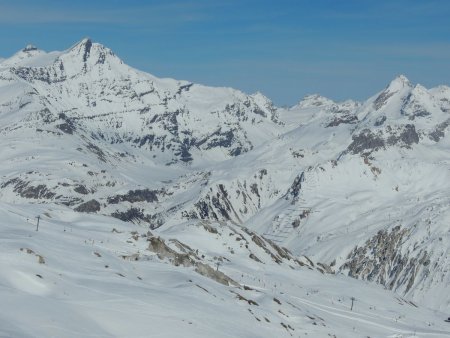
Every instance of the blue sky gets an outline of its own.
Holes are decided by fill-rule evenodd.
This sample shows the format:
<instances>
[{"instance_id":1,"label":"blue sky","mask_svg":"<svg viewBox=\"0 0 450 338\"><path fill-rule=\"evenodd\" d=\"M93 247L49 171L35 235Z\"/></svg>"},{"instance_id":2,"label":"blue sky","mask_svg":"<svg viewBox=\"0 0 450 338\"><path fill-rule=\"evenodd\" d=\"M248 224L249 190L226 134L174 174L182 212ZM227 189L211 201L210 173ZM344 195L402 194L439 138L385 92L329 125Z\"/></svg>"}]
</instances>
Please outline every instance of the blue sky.
<instances>
[{"instance_id":1,"label":"blue sky","mask_svg":"<svg viewBox=\"0 0 450 338\"><path fill-rule=\"evenodd\" d=\"M80 0L74 1L56 0L0 0L0 57L7 57L31 42L44 50L63 50L87 36L109 47L128 64L157 76L184 79L209 85L234 87L249 93L260 91L280 105L292 105L308 93L319 93L337 100L351 98L363 100L380 90L397 74L405 74L411 81L429 87L441 84L450 84L450 1L444 0L269 0L147 0Z\"/></svg>"}]
</instances>

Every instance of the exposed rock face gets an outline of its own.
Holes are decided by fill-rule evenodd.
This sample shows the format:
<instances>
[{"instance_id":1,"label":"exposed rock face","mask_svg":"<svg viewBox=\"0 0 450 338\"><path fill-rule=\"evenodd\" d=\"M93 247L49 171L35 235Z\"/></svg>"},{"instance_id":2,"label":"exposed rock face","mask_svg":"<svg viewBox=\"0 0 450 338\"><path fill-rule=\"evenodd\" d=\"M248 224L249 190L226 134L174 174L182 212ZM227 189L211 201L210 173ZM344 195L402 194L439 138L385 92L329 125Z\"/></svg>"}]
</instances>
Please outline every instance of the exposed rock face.
<instances>
[{"instance_id":1,"label":"exposed rock face","mask_svg":"<svg viewBox=\"0 0 450 338\"><path fill-rule=\"evenodd\" d=\"M188 267L194 266L196 272L217 282L229 286L239 286L239 284L222 272L215 269L205 263L201 262L201 259L196 255L194 251L187 246L179 243L178 247L184 252L178 252L166 245L165 241L159 237L152 237L148 239L149 243L149 250L156 253L160 259L167 259L174 265Z\"/></svg>"},{"instance_id":2,"label":"exposed rock face","mask_svg":"<svg viewBox=\"0 0 450 338\"><path fill-rule=\"evenodd\" d=\"M445 132L448 127L450 124L450 119L449 119L445 121L436 126L434 130L429 133L429 138L434 141L437 142L439 142L441 138L442 138L445 136Z\"/></svg>"},{"instance_id":3,"label":"exposed rock face","mask_svg":"<svg viewBox=\"0 0 450 338\"><path fill-rule=\"evenodd\" d=\"M148 239L149 241L149 245L148 249L153 252L157 253L158 257L161 259L169 259L173 265L177 266L181 265L185 267L189 267L194 265L195 263L194 257L192 252L186 253L179 253L172 249L166 245L164 240L158 237L152 237Z\"/></svg>"},{"instance_id":4,"label":"exposed rock face","mask_svg":"<svg viewBox=\"0 0 450 338\"><path fill-rule=\"evenodd\" d=\"M18 178L16 178L6 182L1 185L1 188L5 188L10 185L14 186L13 191L23 198L30 199L51 199L55 197L56 193L52 192L46 185L40 184L36 186L29 182L24 181Z\"/></svg>"},{"instance_id":5,"label":"exposed rock face","mask_svg":"<svg viewBox=\"0 0 450 338\"><path fill-rule=\"evenodd\" d=\"M331 121L325 126L328 127L336 127L342 124L356 124L358 121L358 117L352 114L345 114L345 113L338 116L334 117L332 121Z\"/></svg>"},{"instance_id":6,"label":"exposed rock face","mask_svg":"<svg viewBox=\"0 0 450 338\"><path fill-rule=\"evenodd\" d=\"M391 92L387 90L385 90L378 96L374 102L374 108L377 110L381 109L382 107L386 105L389 99L390 98L395 95L395 92Z\"/></svg>"},{"instance_id":7,"label":"exposed rock face","mask_svg":"<svg viewBox=\"0 0 450 338\"><path fill-rule=\"evenodd\" d=\"M59 124L56 125L56 127L65 133L71 135L76 131L76 126L74 120L67 117L64 113L60 113L59 116L60 119L63 120L63 123Z\"/></svg>"},{"instance_id":8,"label":"exposed rock face","mask_svg":"<svg viewBox=\"0 0 450 338\"><path fill-rule=\"evenodd\" d=\"M354 248L347 258L347 262L341 266L340 271L347 271L349 276L364 279L370 281L374 281L394 290L403 289L407 293L416 281L416 278L420 270L427 270L430 263L429 256L426 251L412 252L402 252L402 243L408 236L408 229L397 226L388 231L380 231L373 237L365 242L364 246Z\"/></svg>"},{"instance_id":9,"label":"exposed rock face","mask_svg":"<svg viewBox=\"0 0 450 338\"><path fill-rule=\"evenodd\" d=\"M357 135L353 135L352 138L353 139L352 143L348 146L347 150L354 154L369 153L373 151L376 151L385 147L385 142L383 138L381 132L376 134L369 130L370 129L366 129Z\"/></svg>"},{"instance_id":10,"label":"exposed rock face","mask_svg":"<svg viewBox=\"0 0 450 338\"><path fill-rule=\"evenodd\" d=\"M196 209L196 215L198 215L200 219L221 220L230 220L234 218L239 218L236 214L230 201L229 201L227 192L224 188L223 185L219 185L219 189L215 195L207 194L205 198L200 200L195 205Z\"/></svg>"},{"instance_id":11,"label":"exposed rock face","mask_svg":"<svg viewBox=\"0 0 450 338\"><path fill-rule=\"evenodd\" d=\"M243 220L256 211L261 208L264 201L264 197L261 190L265 183L267 174L265 170L261 170L255 174L252 180L242 182L237 180L228 184L218 184L206 191L204 195L199 198L194 205L193 210L184 213L184 217L191 219L201 219L217 221L230 221L240 224Z\"/></svg>"},{"instance_id":12,"label":"exposed rock face","mask_svg":"<svg viewBox=\"0 0 450 338\"><path fill-rule=\"evenodd\" d=\"M392 127L388 126L384 131L380 130L373 132L368 129L363 129L360 133L352 135L352 143L348 146L347 151L353 154L367 154L384 149L389 146L396 146L409 148L414 144L419 143L420 138L413 124L400 125L402 126ZM378 123L383 124L382 120L377 120L376 124Z\"/></svg>"},{"instance_id":13,"label":"exposed rock face","mask_svg":"<svg viewBox=\"0 0 450 338\"><path fill-rule=\"evenodd\" d=\"M304 182L305 175L303 171L301 174L297 176L289 189L286 195L293 199L293 202L297 201L299 197L300 192L302 187L302 183Z\"/></svg>"},{"instance_id":14,"label":"exposed rock face","mask_svg":"<svg viewBox=\"0 0 450 338\"><path fill-rule=\"evenodd\" d=\"M383 116L378 117L375 122L374 125L376 127L382 126L385 122L387 118L384 114Z\"/></svg>"},{"instance_id":15,"label":"exposed rock face","mask_svg":"<svg viewBox=\"0 0 450 338\"><path fill-rule=\"evenodd\" d=\"M307 257L296 257L289 251L245 228L235 227L230 225L213 223L206 221L190 225L200 229L213 238L213 241L220 240L235 239L231 241L237 245L234 249L228 247L230 254L233 256L238 248L245 250L250 258L258 264L274 264L288 266L292 269L303 267L310 269L316 269L323 273L335 273L325 263L317 266ZM149 251L156 253L159 259L167 261L176 266L193 267L196 272L219 283L228 286L241 286L220 269L222 263L229 260L224 257L206 257L185 243L177 239L166 239L150 235L147 238Z\"/></svg>"},{"instance_id":16,"label":"exposed rock face","mask_svg":"<svg viewBox=\"0 0 450 338\"><path fill-rule=\"evenodd\" d=\"M148 202L150 203L159 201L157 195L161 192L147 189L142 189L144 190L130 190L127 194L123 195L118 195L111 197L107 198L107 202L111 204L117 204L121 202L126 201L131 203L142 202Z\"/></svg>"},{"instance_id":17,"label":"exposed rock face","mask_svg":"<svg viewBox=\"0 0 450 338\"><path fill-rule=\"evenodd\" d=\"M132 207L124 211L116 211L111 214L111 216L119 219L126 222L130 222L139 224L143 222L150 226L150 228L154 229L160 226L164 223L164 218L157 214L153 214L153 215L145 213L143 209Z\"/></svg>"},{"instance_id":18,"label":"exposed rock face","mask_svg":"<svg viewBox=\"0 0 450 338\"><path fill-rule=\"evenodd\" d=\"M212 267L206 264L199 262L196 265L195 271L200 274L213 280L224 285L231 286L238 286L240 285L222 272L218 270L213 269Z\"/></svg>"},{"instance_id":19,"label":"exposed rock face","mask_svg":"<svg viewBox=\"0 0 450 338\"><path fill-rule=\"evenodd\" d=\"M90 193L89 192L87 188L83 185L77 185L74 189L74 191L80 194L86 195Z\"/></svg>"},{"instance_id":20,"label":"exposed rock face","mask_svg":"<svg viewBox=\"0 0 450 338\"><path fill-rule=\"evenodd\" d=\"M398 133L392 133L388 138L388 144L392 146L392 145L396 145L398 144L401 146L406 147L410 147L414 144L420 143L419 142L420 138L413 124L407 124L403 126L396 132Z\"/></svg>"},{"instance_id":21,"label":"exposed rock face","mask_svg":"<svg viewBox=\"0 0 450 338\"><path fill-rule=\"evenodd\" d=\"M83 203L74 209L76 211L81 212L92 213L100 211L100 204L97 200L93 199L84 203Z\"/></svg>"}]
</instances>

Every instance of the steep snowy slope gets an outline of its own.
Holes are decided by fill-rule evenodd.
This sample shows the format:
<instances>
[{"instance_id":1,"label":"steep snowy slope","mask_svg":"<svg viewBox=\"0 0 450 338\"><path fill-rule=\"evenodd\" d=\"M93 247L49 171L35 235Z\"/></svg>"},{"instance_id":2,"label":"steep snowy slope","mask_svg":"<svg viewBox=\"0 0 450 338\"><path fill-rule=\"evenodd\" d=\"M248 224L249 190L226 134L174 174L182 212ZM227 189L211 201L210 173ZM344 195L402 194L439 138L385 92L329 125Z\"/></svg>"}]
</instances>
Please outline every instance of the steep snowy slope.
<instances>
[{"instance_id":1,"label":"steep snowy slope","mask_svg":"<svg viewBox=\"0 0 450 338\"><path fill-rule=\"evenodd\" d=\"M311 105L296 107L311 116L309 122L290 133L295 141L287 144L290 150L296 144L305 144L308 151L301 152L296 183L289 191L296 193L286 200L281 199L249 221L247 225L286 245L298 253L305 253L334 266L339 270L352 276L377 282L430 306L448 309L450 305L449 293L450 275L448 270L450 253L450 229L448 225L449 157L446 151L448 147L447 126L447 99L434 96L435 92L445 93L445 87L428 91L420 86L412 86L406 78L398 77L386 89L354 110L355 119L351 118L349 122L330 127L327 123L330 117L320 118L320 114L326 115L331 104L318 104L311 111ZM285 155L274 162L288 163L289 156ZM292 123L294 111L285 112ZM273 156L281 151L281 147L271 152Z\"/></svg>"},{"instance_id":2,"label":"steep snowy slope","mask_svg":"<svg viewBox=\"0 0 450 338\"><path fill-rule=\"evenodd\" d=\"M145 229L105 217L77 214L65 208L50 208L46 206L10 205L2 203L0 207L0 232L3 244L0 248L0 298L0 337L137 337L160 336L177 337L284 337L301 336L328 337L395 336L446 337L449 325L440 319L444 314L422 308L382 288L368 285L348 277L323 274L321 265L314 265L307 257L295 258L291 254L245 229L235 226L204 223L186 223L161 231L149 232ZM37 213L42 215L39 231L35 232L34 217ZM352 296L355 300L351 310Z\"/></svg>"},{"instance_id":3,"label":"steep snowy slope","mask_svg":"<svg viewBox=\"0 0 450 338\"><path fill-rule=\"evenodd\" d=\"M183 242L188 268L172 275L172 268L155 260L153 268L164 274L155 293L160 293L166 281L171 285L179 272L189 281L201 264L215 265L213 258L239 252L225 272L237 284L252 284L270 274L271 282L284 284L286 297L297 293L295 281L299 278L287 262L277 264L263 248L244 248L257 233L266 246L272 247L264 238L289 249L291 258L305 256L323 264L320 269L338 276L325 275L294 264L294 270L305 270L307 289L320 284L318 306L324 313L326 299L341 297L332 288L333 283L355 285L367 304L379 301L369 293L378 293L381 285L395 292L404 304L408 302L446 312L450 311L450 238L448 198L450 190L449 165L450 88L445 86L429 89L413 84L403 76L396 78L384 89L364 102L334 102L318 95L310 95L289 109L276 108L263 94L248 95L230 88L213 88L174 79L160 79L127 66L107 47L85 39L65 51L47 53L31 46L0 62L0 202L4 203L5 217L19 205L17 212L27 217L55 210L62 215L51 224L82 227L84 221L94 226L85 231L111 231L109 224L117 224L123 232L153 230L166 241L154 243L159 249L172 240ZM417 314L411 314L411 321L402 327L387 325L384 319L376 325L381 331L349 331L353 324L345 321L340 330L316 332L350 336L368 332L375 336L411 332ZM377 308L402 314L392 302L393 293L382 291ZM226 303L229 318L239 321L240 312L234 312L235 295L221 289L213 299L232 295L232 301ZM108 252L135 254L128 249L127 238L107 248ZM291 332L277 321L277 330L269 323L263 336L278 336L280 327L284 333ZM125 295L114 288L131 306L136 301L135 296ZM181 297L171 305L175 309L184 301L195 301ZM120 336L120 331L105 329L105 322L98 328ZM224 324L211 316L211 328ZM365 317L360 322L362 329L373 322ZM199 317L210 307L199 303ZM208 253L204 258L184 246ZM342 275L373 282L366 285ZM297 330L303 322L294 320L290 325ZM245 271L251 271L252 282L244 279ZM206 230L212 223L215 230L211 233ZM25 211L28 207L35 211L33 215ZM147 243L138 252L149 249ZM79 277L88 272L80 269ZM57 250L47 255L60 255ZM214 304L219 309L226 305Z\"/></svg>"}]
</instances>

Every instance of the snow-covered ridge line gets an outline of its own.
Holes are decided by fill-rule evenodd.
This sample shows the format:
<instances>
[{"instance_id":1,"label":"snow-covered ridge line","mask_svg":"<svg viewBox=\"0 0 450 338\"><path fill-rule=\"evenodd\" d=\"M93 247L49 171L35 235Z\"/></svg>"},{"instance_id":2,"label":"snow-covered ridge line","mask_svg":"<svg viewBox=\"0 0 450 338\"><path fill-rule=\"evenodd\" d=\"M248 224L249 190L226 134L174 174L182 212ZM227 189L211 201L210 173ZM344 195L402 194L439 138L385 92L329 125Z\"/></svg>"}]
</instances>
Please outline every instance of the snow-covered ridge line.
<instances>
[{"instance_id":1,"label":"snow-covered ridge line","mask_svg":"<svg viewBox=\"0 0 450 338\"><path fill-rule=\"evenodd\" d=\"M187 222L207 222L246 227L282 247L287 247L294 256L308 256L338 272L384 285L417 304L447 311L450 303L446 287L450 281L449 265L448 195L450 191L449 168L450 88L445 86L427 89L400 76L365 102L334 102L319 95L306 96L297 106L286 109L277 107L261 93L249 95L231 88L215 88L173 79L161 79L129 67L108 48L85 38L65 51L46 53L31 45L0 64L0 201L16 204L41 205L101 216L113 221L119 220L163 231Z\"/></svg>"}]
</instances>

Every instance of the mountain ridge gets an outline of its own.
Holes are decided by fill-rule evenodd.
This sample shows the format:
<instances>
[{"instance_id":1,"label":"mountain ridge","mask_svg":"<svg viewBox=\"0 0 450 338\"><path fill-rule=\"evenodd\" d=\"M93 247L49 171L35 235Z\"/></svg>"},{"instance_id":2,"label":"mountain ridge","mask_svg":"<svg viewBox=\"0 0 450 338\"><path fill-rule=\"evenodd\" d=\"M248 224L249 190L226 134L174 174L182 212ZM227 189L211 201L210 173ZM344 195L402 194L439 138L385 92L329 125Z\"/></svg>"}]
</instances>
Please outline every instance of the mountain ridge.
<instances>
[{"instance_id":1,"label":"mountain ridge","mask_svg":"<svg viewBox=\"0 0 450 338\"><path fill-rule=\"evenodd\" d=\"M0 169L0 203L7 205L33 205L66 210L68 215L82 215L114 221L120 221L163 234L172 229L175 240L180 224L216 224L226 230L238 225L291 252L293 257L304 256L336 274L380 284L419 305L448 312L450 299L446 292L449 279L450 236L448 203L450 158L446 150L450 142L450 89L447 85L429 89L412 83L403 75L397 76L384 89L362 102L350 100L336 102L317 94L309 95L292 107L282 109L261 93L249 94L227 87L209 87L187 81L161 79L128 66L109 49L86 38L65 51L45 53L31 46L0 62L0 137L3 147ZM194 242L201 251L203 244Z\"/></svg>"}]
</instances>

